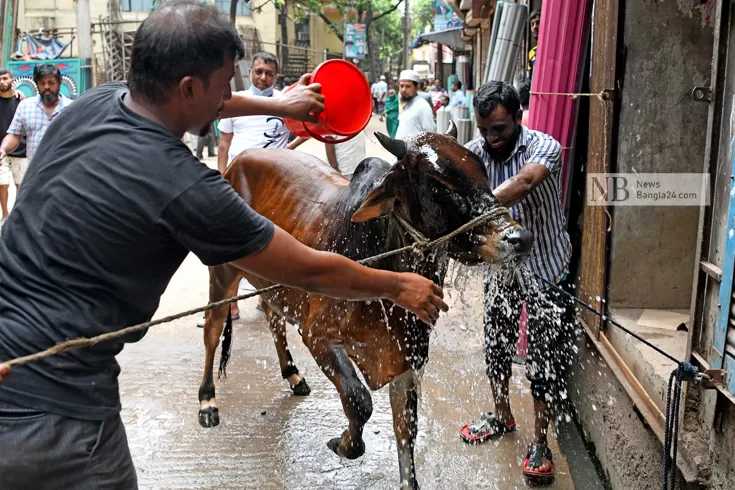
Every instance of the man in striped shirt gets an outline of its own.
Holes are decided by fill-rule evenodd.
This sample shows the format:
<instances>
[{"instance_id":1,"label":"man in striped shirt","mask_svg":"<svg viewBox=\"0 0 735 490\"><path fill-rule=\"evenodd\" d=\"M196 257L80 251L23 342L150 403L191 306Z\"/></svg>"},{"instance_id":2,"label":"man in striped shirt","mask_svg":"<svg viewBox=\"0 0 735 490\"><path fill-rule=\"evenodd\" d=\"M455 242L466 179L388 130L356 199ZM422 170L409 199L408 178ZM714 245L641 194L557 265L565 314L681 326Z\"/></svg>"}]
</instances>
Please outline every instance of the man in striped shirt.
<instances>
[{"instance_id":1,"label":"man in striped shirt","mask_svg":"<svg viewBox=\"0 0 735 490\"><path fill-rule=\"evenodd\" d=\"M523 112L519 95L513 86L502 82L489 82L477 91L474 101L475 116L480 136L465 145L485 163L490 185L495 195L522 227L534 234L534 245L531 256L522 269L487 276L485 283L485 349L488 372L493 388L496 413L483 415L479 422L466 425L462 430L463 439L468 442L481 442L514 430L516 425L509 403L509 382L518 334L520 311L525 299L529 316L529 343L526 364L526 375L531 382L535 416L535 436L524 465L524 474L537 480L553 480L553 462L546 438L551 411L559 412L567 399L565 374L571 361L575 321L574 309L570 301L537 278L557 284L565 277L571 255L571 248L560 197L562 160L560 144L551 136L526 128L521 124Z\"/></svg>"}]
</instances>

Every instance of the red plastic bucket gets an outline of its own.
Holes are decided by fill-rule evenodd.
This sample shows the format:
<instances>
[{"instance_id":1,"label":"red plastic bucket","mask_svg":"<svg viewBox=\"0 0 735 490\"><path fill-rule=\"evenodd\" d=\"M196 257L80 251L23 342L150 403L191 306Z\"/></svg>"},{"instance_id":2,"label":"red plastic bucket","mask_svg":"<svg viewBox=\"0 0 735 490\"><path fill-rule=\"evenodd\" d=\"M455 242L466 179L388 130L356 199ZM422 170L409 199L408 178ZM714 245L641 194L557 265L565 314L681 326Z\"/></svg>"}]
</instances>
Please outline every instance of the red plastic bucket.
<instances>
[{"instance_id":1,"label":"red plastic bucket","mask_svg":"<svg viewBox=\"0 0 735 490\"><path fill-rule=\"evenodd\" d=\"M315 68L311 75L311 83L321 83L322 93L325 98L325 110L318 115L319 124L305 123L289 119L284 119L284 123L294 135L304 137L312 137L325 143L339 143L347 141L359 134L367 125L372 114L373 104L370 88L365 75L353 64L344 60L337 59L324 62ZM326 136L345 136L341 139L327 139ZM289 90L298 84L293 84L285 92Z\"/></svg>"}]
</instances>

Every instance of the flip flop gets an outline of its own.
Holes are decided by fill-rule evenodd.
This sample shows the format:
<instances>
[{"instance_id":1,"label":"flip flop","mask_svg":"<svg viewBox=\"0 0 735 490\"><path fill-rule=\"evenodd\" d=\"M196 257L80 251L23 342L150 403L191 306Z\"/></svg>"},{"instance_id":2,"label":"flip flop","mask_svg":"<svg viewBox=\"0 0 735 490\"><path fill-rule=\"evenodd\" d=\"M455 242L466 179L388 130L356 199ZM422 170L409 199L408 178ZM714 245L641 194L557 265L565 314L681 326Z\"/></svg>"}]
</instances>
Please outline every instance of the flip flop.
<instances>
[{"instance_id":1,"label":"flip flop","mask_svg":"<svg viewBox=\"0 0 735 490\"><path fill-rule=\"evenodd\" d=\"M469 444L478 444L507 433L516 431L516 423L505 426L493 413L489 412L482 415L478 422L470 424L465 424L460 431L460 435L463 441Z\"/></svg>"},{"instance_id":2,"label":"flip flop","mask_svg":"<svg viewBox=\"0 0 735 490\"><path fill-rule=\"evenodd\" d=\"M523 471L524 476L528 479L531 484L547 485L553 482L554 478L554 466L552 458L552 453L548 446L538 443L534 443L529 446L529 450L524 462ZM543 457L548 460L551 467L548 471L541 471L538 469L543 463Z\"/></svg>"}]
</instances>

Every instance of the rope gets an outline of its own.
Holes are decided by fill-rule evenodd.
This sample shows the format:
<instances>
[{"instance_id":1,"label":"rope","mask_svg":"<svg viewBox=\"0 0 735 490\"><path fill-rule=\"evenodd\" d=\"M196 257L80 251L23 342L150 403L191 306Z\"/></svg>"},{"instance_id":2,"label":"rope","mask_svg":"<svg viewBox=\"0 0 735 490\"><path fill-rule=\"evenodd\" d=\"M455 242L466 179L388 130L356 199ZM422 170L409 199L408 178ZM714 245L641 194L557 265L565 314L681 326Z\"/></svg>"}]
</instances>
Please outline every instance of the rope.
<instances>
[{"instance_id":1,"label":"rope","mask_svg":"<svg viewBox=\"0 0 735 490\"><path fill-rule=\"evenodd\" d=\"M537 92L533 91L529 93L532 95L541 95L560 96L564 96L568 97L573 100L575 100L580 97L597 97L600 101L604 101L606 94L604 90L598 93L575 93L553 92Z\"/></svg>"},{"instance_id":2,"label":"rope","mask_svg":"<svg viewBox=\"0 0 735 490\"><path fill-rule=\"evenodd\" d=\"M0 364L10 367L24 365L71 350L92 346L102 342L120 338L136 332L146 330L151 327L171 322L187 316L206 311L286 287L282 285L274 285L269 287L209 304L204 306L188 310L159 319L132 326L90 338L80 338L66 341L53 346L43 351L11 360ZM368 265L389 257L408 252L423 251L435 248L452 239L458 235L486 223L499 215L507 212L506 208L498 207L472 220L446 235L431 241L416 243L391 251L357 261L363 265Z\"/></svg>"},{"instance_id":3,"label":"rope","mask_svg":"<svg viewBox=\"0 0 735 490\"><path fill-rule=\"evenodd\" d=\"M663 490L675 490L678 446L679 422L679 413L683 381L695 381L707 375L700 374L697 367L686 361L680 361L664 351L618 323L608 316L606 316L588 304L549 281L536 274L532 274L537 278L558 292L565 295L588 310L601 317L603 321L607 321L651 348L663 356L676 363L677 367L670 375L667 394L666 421L664 448L664 467Z\"/></svg>"}]
</instances>

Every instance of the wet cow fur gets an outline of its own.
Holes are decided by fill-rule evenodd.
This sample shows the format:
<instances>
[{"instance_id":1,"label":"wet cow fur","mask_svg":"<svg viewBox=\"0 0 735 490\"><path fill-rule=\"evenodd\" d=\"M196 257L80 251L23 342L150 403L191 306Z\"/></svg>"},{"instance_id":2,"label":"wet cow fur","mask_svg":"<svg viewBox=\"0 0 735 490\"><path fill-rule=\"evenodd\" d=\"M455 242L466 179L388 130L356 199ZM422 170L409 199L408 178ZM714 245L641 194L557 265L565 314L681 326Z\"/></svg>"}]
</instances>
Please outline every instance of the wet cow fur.
<instances>
[{"instance_id":1,"label":"wet cow fur","mask_svg":"<svg viewBox=\"0 0 735 490\"><path fill-rule=\"evenodd\" d=\"M235 159L224 176L254 209L310 247L340 253L356 261L414 243L392 214L399 213L428 238L438 238L499 204L488 189L482 162L448 136L425 133L408 142L405 156L394 166L378 158L367 158L357 167L351 183L315 157L286 150L248 150ZM342 457L357 458L365 452L362 430L372 413L372 397L357 375L355 365L362 373L369 388L375 390L391 383L390 394L403 488L417 488L413 452L417 428L417 374L428 360L430 329L415 316L387 301L353 302L312 295L296 289L282 289L263 295L268 323L274 335L283 377L297 372L286 343L286 321L300 326L303 341L321 369L337 388L350 425L341 436L328 441L329 448ZM421 262L408 253L381 260L372 266L398 272L413 271L443 286L449 256L475 262L482 261L470 251L478 239L471 232L456 238L450 246L428 253ZM227 306L207 313L205 332L206 357L204 378L199 393L200 401L214 400L213 357L227 318L226 343L231 332ZM272 283L226 264L210 268L210 302L234 296L241 276L260 289ZM477 232L500 231L518 226L506 215ZM219 423L215 407L200 411L200 424L207 426ZM381 135L381 142L401 158L401 148L391 148L391 140ZM424 150L428 147L442 150L439 157Z\"/></svg>"}]
</instances>

